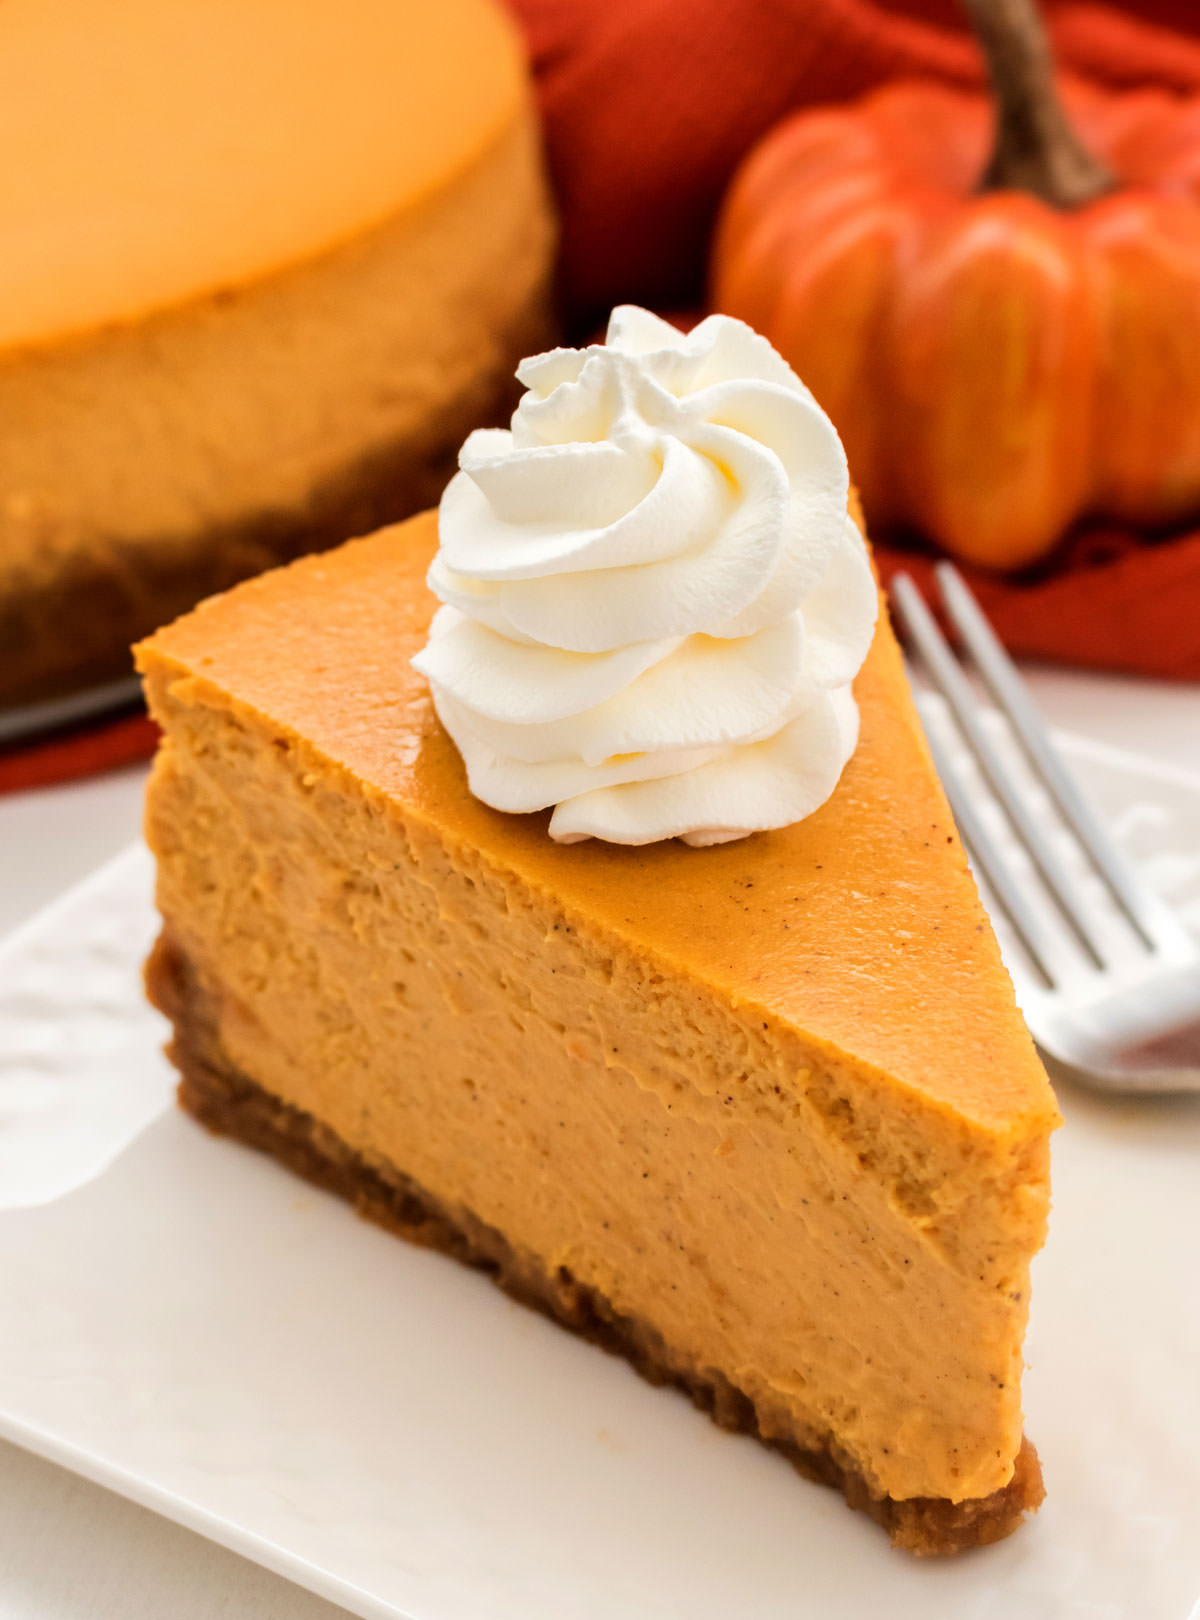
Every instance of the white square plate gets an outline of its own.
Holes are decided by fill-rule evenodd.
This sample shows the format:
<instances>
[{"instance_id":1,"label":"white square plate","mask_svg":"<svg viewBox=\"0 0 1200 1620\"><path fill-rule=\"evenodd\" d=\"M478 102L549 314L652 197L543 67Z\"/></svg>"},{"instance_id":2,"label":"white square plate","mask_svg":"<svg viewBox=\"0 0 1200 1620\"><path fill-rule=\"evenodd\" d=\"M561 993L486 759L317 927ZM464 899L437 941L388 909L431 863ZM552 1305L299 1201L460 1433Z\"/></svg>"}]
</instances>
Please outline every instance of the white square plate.
<instances>
[{"instance_id":1,"label":"white square plate","mask_svg":"<svg viewBox=\"0 0 1200 1620\"><path fill-rule=\"evenodd\" d=\"M209 1138L170 1106L173 1078L159 1051L165 1028L140 1000L139 963L153 935L149 857L135 848L37 919L0 951L0 1434L142 1502L365 1616L426 1620L874 1620L1189 1620L1200 1602L1200 1099L1122 1103L1067 1090L1054 1154L1055 1204L1049 1247L1037 1263L1025 1407L1051 1492L1043 1511L1007 1543L956 1560L921 1563L891 1551L878 1529L755 1443L723 1434L679 1397L644 1385L627 1367L512 1304L482 1277L394 1239L248 1150ZM1155 882L1200 924L1200 782L1076 741L1069 752L1085 787Z\"/></svg>"}]
</instances>

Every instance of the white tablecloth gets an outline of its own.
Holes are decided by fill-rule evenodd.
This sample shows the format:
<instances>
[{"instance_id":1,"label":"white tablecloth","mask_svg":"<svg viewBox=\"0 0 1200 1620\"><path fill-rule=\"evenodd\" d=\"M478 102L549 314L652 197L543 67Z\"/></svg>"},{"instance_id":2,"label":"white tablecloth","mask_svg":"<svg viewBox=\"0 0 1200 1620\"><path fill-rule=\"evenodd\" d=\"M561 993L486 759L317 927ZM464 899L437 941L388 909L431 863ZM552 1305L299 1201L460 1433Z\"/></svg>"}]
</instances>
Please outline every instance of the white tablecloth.
<instances>
[{"instance_id":1,"label":"white tablecloth","mask_svg":"<svg viewBox=\"0 0 1200 1620\"><path fill-rule=\"evenodd\" d=\"M344 1612L185 1530L13 1447L0 1444L0 1620L330 1620ZM82 784L0 797L0 937L138 835L144 770L134 767ZM1044 670L1030 673L1036 695L1053 726L1200 772L1200 689Z\"/></svg>"}]
</instances>

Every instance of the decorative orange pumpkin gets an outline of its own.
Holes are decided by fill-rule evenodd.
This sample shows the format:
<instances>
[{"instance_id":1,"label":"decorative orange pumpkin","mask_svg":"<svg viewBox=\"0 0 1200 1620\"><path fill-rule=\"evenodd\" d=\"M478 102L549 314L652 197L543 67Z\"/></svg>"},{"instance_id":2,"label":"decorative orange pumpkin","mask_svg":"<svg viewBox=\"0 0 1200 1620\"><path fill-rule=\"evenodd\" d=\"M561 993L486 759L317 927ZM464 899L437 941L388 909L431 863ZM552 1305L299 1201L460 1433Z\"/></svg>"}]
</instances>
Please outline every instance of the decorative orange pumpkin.
<instances>
[{"instance_id":1,"label":"decorative orange pumpkin","mask_svg":"<svg viewBox=\"0 0 1200 1620\"><path fill-rule=\"evenodd\" d=\"M1042 558L1077 518L1091 513L1150 528L1200 512L1200 102L1149 90L1114 95L1064 83L1059 101L1046 41L1031 0L966 0L990 68L996 115L985 99L925 84L895 84L850 107L802 113L782 123L750 154L731 187L714 246L712 304L762 330L788 358L838 425L873 524L918 529L964 560L1007 570Z\"/></svg>"}]
</instances>

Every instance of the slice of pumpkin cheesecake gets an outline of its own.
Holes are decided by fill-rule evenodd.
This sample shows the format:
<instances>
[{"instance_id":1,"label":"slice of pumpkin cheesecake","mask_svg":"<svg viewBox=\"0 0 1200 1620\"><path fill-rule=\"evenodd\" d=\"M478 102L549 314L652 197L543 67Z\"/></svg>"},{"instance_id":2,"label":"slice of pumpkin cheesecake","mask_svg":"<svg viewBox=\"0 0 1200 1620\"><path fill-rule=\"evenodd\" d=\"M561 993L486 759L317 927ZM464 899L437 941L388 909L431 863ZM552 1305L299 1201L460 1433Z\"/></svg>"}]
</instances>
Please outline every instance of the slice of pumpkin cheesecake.
<instances>
[{"instance_id":1,"label":"slice of pumpkin cheesecake","mask_svg":"<svg viewBox=\"0 0 1200 1620\"><path fill-rule=\"evenodd\" d=\"M921 736L891 631L863 596L864 549L846 523L841 475L813 483L792 451L816 418L806 395L770 454L796 498L780 505L735 436L766 443L791 408L761 350L720 357L727 329L671 344L642 322L625 331L617 380L557 352L530 383L529 424L469 442L438 521L433 512L215 597L138 648L149 702L165 733L149 789L147 835L157 858L162 934L147 971L151 997L172 1019L182 1104L207 1125L267 1151L405 1235L488 1269L508 1290L688 1392L723 1424L755 1432L887 1526L895 1543L921 1553L947 1553L1005 1536L1042 1497L1038 1460L1022 1432L1020 1386L1031 1258L1044 1239L1054 1100L1021 1019ZM586 452L548 494L543 476L558 447L617 443L620 454ZM788 534L832 530L820 567L787 562ZM699 433L639 387L647 371L655 388L706 413ZM729 545L719 566L652 575L705 550ZM595 425L580 419L582 393L608 388ZM569 546L553 505L566 499L580 512ZM721 373L756 369L749 401ZM683 515L684 551L670 552L670 512ZM783 531L773 556L756 529ZM674 481L659 519L654 493Z\"/></svg>"}]
</instances>

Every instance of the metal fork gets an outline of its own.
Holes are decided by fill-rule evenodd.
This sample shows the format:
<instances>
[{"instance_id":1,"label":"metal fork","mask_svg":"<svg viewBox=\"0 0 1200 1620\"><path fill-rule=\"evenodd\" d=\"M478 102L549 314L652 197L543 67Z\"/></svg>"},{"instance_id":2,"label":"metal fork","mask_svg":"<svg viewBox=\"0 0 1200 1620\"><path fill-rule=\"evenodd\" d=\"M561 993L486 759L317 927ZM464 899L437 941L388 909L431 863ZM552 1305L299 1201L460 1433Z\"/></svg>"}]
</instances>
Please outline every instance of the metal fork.
<instances>
[{"instance_id":1,"label":"metal fork","mask_svg":"<svg viewBox=\"0 0 1200 1620\"><path fill-rule=\"evenodd\" d=\"M944 740L931 705L917 688L917 698L934 762L979 875L1014 936L1006 958L1030 1032L1050 1063L1092 1087L1129 1093L1200 1091L1200 947L1158 895L1151 893L1104 830L1057 754L1028 690L957 570L944 563L935 570L946 613L1026 762L1031 781L1024 786L993 735L975 690L910 576L894 578L891 595L912 650L945 703L994 802L990 811ZM1074 862L1063 855L1067 834L1074 842ZM1060 824L1054 836L1052 804Z\"/></svg>"}]
</instances>

